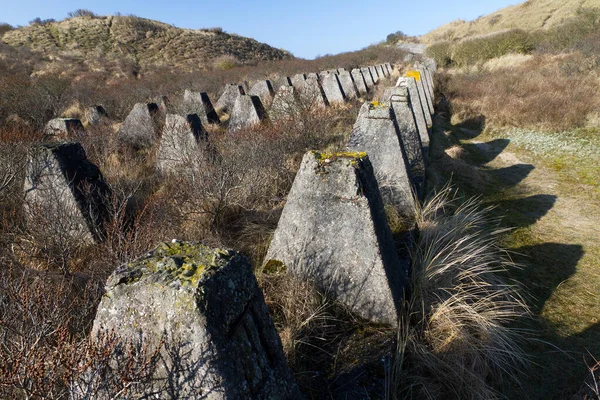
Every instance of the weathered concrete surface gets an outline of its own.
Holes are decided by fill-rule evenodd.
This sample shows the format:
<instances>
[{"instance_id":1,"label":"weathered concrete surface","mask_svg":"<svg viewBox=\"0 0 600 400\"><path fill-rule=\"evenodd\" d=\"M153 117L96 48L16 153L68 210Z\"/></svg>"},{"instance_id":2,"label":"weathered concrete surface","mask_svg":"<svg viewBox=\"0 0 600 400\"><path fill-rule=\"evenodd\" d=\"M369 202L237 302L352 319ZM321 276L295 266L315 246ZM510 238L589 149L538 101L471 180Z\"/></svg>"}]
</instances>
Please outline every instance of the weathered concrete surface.
<instances>
[{"instance_id":1,"label":"weathered concrete surface","mask_svg":"<svg viewBox=\"0 0 600 400\"><path fill-rule=\"evenodd\" d=\"M318 74L318 78L321 83L323 83L323 79L327 76L331 74L329 71L320 71Z\"/></svg>"},{"instance_id":2,"label":"weathered concrete surface","mask_svg":"<svg viewBox=\"0 0 600 400\"><path fill-rule=\"evenodd\" d=\"M429 68L421 64L419 69L425 76L425 80L429 94L432 100L434 100L434 94L433 77Z\"/></svg>"},{"instance_id":3,"label":"weathered concrete surface","mask_svg":"<svg viewBox=\"0 0 600 400\"><path fill-rule=\"evenodd\" d=\"M402 216L408 220L414 219L414 199L408 171L407 159L399 133L396 119L389 103L364 103L360 110L348 144L348 149L354 151L366 151L372 163L382 196L385 200L394 205Z\"/></svg>"},{"instance_id":4,"label":"weathered concrete surface","mask_svg":"<svg viewBox=\"0 0 600 400\"><path fill-rule=\"evenodd\" d=\"M195 114L199 117L201 122L206 125L211 124L219 124L220 120L217 114L207 93L205 92L193 92L187 89L184 91L184 112L187 114Z\"/></svg>"},{"instance_id":5,"label":"weathered concrete surface","mask_svg":"<svg viewBox=\"0 0 600 400\"><path fill-rule=\"evenodd\" d=\"M159 118L160 118L158 105L154 103L137 103L127 117L119 129L117 136L120 142L135 149L147 148L154 145L158 135L158 131L160 123Z\"/></svg>"},{"instance_id":6,"label":"weathered concrete surface","mask_svg":"<svg viewBox=\"0 0 600 400\"><path fill-rule=\"evenodd\" d=\"M292 83L290 78L286 76L287 77L279 77L274 79L273 82L273 88L276 94L278 92L281 86L292 86Z\"/></svg>"},{"instance_id":7,"label":"weathered concrete surface","mask_svg":"<svg viewBox=\"0 0 600 400\"><path fill-rule=\"evenodd\" d=\"M387 62L386 64L385 62L385 65L387 68L390 75L391 75L393 71L393 67L392 67L391 63Z\"/></svg>"},{"instance_id":8,"label":"weathered concrete surface","mask_svg":"<svg viewBox=\"0 0 600 400\"><path fill-rule=\"evenodd\" d=\"M295 74L291 79L292 84L297 90L299 86L300 85L301 85L306 79L307 78L305 74Z\"/></svg>"},{"instance_id":9,"label":"weathered concrete surface","mask_svg":"<svg viewBox=\"0 0 600 400\"><path fill-rule=\"evenodd\" d=\"M330 105L345 103L345 97L343 92L337 75L331 73L321 77L322 86L326 99Z\"/></svg>"},{"instance_id":10,"label":"weathered concrete surface","mask_svg":"<svg viewBox=\"0 0 600 400\"><path fill-rule=\"evenodd\" d=\"M368 93L368 89L363 74L360 69L356 68L351 71L351 75L354 83L358 92L358 93L361 97L366 95Z\"/></svg>"},{"instance_id":11,"label":"weathered concrete surface","mask_svg":"<svg viewBox=\"0 0 600 400\"><path fill-rule=\"evenodd\" d=\"M226 113L230 113L232 110L238 97L245 94L245 90L241 85L233 84L228 84L225 88L223 93L215 105L215 110Z\"/></svg>"},{"instance_id":12,"label":"weathered concrete surface","mask_svg":"<svg viewBox=\"0 0 600 400\"><path fill-rule=\"evenodd\" d=\"M408 171L409 177L419 198L422 198L424 188L425 172L425 163L421 140L410 103L408 89L407 87L391 87L386 89L382 97L385 102L390 102L397 122L400 136L407 159Z\"/></svg>"},{"instance_id":13,"label":"weathered concrete surface","mask_svg":"<svg viewBox=\"0 0 600 400\"><path fill-rule=\"evenodd\" d=\"M97 125L101 123L103 119L105 119L109 116L103 106L99 105L94 105L96 106L92 106L87 109L87 119L91 126L92 125Z\"/></svg>"},{"instance_id":14,"label":"weathered concrete surface","mask_svg":"<svg viewBox=\"0 0 600 400\"><path fill-rule=\"evenodd\" d=\"M368 68L371 74L374 84L377 84L380 78L378 72L374 66L369 66Z\"/></svg>"},{"instance_id":15,"label":"weathered concrete surface","mask_svg":"<svg viewBox=\"0 0 600 400\"><path fill-rule=\"evenodd\" d=\"M428 128L432 128L432 114L429 109L425 92L424 87L421 80L420 73L413 73L416 71L408 71L405 76L409 78L414 78L423 112Z\"/></svg>"},{"instance_id":16,"label":"weathered concrete surface","mask_svg":"<svg viewBox=\"0 0 600 400\"><path fill-rule=\"evenodd\" d=\"M416 125L418 130L425 159L428 155L429 145L429 134L427 126L427 122L424 115L415 80L413 77L400 77L397 82L396 87L405 87L408 89L410 104L415 120Z\"/></svg>"},{"instance_id":17,"label":"weathered concrete surface","mask_svg":"<svg viewBox=\"0 0 600 400\"><path fill-rule=\"evenodd\" d=\"M267 115L261 102L258 96L242 95L237 98L230 117L229 122L228 131L232 133L238 130L248 128L260 124L261 121L265 119Z\"/></svg>"},{"instance_id":18,"label":"weathered concrete surface","mask_svg":"<svg viewBox=\"0 0 600 400\"><path fill-rule=\"evenodd\" d=\"M268 80L262 80L257 82L256 82L250 90L249 95L253 96L257 96L260 100L264 107L269 108L274 100L275 92L270 81Z\"/></svg>"},{"instance_id":19,"label":"weathered concrete surface","mask_svg":"<svg viewBox=\"0 0 600 400\"><path fill-rule=\"evenodd\" d=\"M46 125L44 129L44 134L48 136L52 136L61 138L65 138L69 135L84 131L84 127L79 119L69 118L56 118L49 121Z\"/></svg>"},{"instance_id":20,"label":"weathered concrete surface","mask_svg":"<svg viewBox=\"0 0 600 400\"><path fill-rule=\"evenodd\" d=\"M423 80L424 86L429 99L430 99L430 103L429 105L432 112L432 114L434 109L433 104L433 100L434 92L433 85L431 80L431 76L429 72L426 68L421 65L420 65L418 69L421 73Z\"/></svg>"},{"instance_id":21,"label":"weathered concrete surface","mask_svg":"<svg viewBox=\"0 0 600 400\"><path fill-rule=\"evenodd\" d=\"M322 108L327 107L328 103L322 87L318 80L318 79L311 77L299 83L296 88L298 94L298 98L303 109L306 110L310 110L316 108Z\"/></svg>"},{"instance_id":22,"label":"weathered concrete surface","mask_svg":"<svg viewBox=\"0 0 600 400\"><path fill-rule=\"evenodd\" d=\"M87 159L84 149L79 143L66 142L37 145L30 148L27 158L24 185L24 208L28 225L35 229L42 229L49 235L64 235L71 240L89 244L104 239L105 224L108 219L108 205L111 198L111 192L99 169Z\"/></svg>"},{"instance_id":23,"label":"weathered concrete surface","mask_svg":"<svg viewBox=\"0 0 600 400\"><path fill-rule=\"evenodd\" d=\"M157 170L160 174L168 174L185 173L185 170L193 168L195 163L203 156L202 151L207 146L203 146L208 140L208 134L203 128L200 118L195 114L190 114L185 117L173 114L167 114L165 125L156 156Z\"/></svg>"},{"instance_id":24,"label":"weathered concrete surface","mask_svg":"<svg viewBox=\"0 0 600 400\"><path fill-rule=\"evenodd\" d=\"M319 75L316 73L310 73L307 75L307 79L314 79L318 80L319 79Z\"/></svg>"},{"instance_id":25,"label":"weathered concrete surface","mask_svg":"<svg viewBox=\"0 0 600 400\"><path fill-rule=\"evenodd\" d=\"M354 99L358 97L358 92L355 86L350 72L344 70L338 73L338 78L339 82L344 94L347 99Z\"/></svg>"},{"instance_id":26,"label":"weathered concrete surface","mask_svg":"<svg viewBox=\"0 0 600 400\"><path fill-rule=\"evenodd\" d=\"M381 65L376 65L375 68L380 78L386 78L387 76L387 75L383 69Z\"/></svg>"},{"instance_id":27,"label":"weathered concrete surface","mask_svg":"<svg viewBox=\"0 0 600 400\"><path fill-rule=\"evenodd\" d=\"M423 87L424 93L425 93L425 97L427 100L427 104L430 114L432 115L434 114L434 110L432 94L433 93L429 86L428 78L426 73L424 69L420 67L419 68L415 70L420 73L421 80L420 78L420 83Z\"/></svg>"},{"instance_id":28,"label":"weathered concrete surface","mask_svg":"<svg viewBox=\"0 0 600 400\"><path fill-rule=\"evenodd\" d=\"M92 339L112 331L120 339L152 350L158 348L162 339L164 344L159 351L159 362L150 383L141 387L131 386L140 393L128 393L132 398L193 399L295 399L302 398L285 358L281 343L248 260L232 250L212 249L200 244L175 241L160 245L146 255L116 269L106 282L106 293L99 304L92 331ZM158 391L159 397L150 394Z\"/></svg>"},{"instance_id":29,"label":"weathered concrete surface","mask_svg":"<svg viewBox=\"0 0 600 400\"><path fill-rule=\"evenodd\" d=\"M310 152L305 155L290 192L265 260L265 267L286 265L288 271L304 279L312 280L330 295L345 304L356 314L370 321L394 325L397 321L397 312L407 275L408 261L398 259L381 198L369 159L365 153L345 153L331 154Z\"/></svg>"},{"instance_id":30,"label":"weathered concrete surface","mask_svg":"<svg viewBox=\"0 0 600 400\"><path fill-rule=\"evenodd\" d=\"M278 91L273 101L271 109L269 111L269 118L273 121L287 121L292 120L298 116L302 109L302 105L298 98L298 94L296 90L293 86L281 86Z\"/></svg>"},{"instance_id":31,"label":"weathered concrete surface","mask_svg":"<svg viewBox=\"0 0 600 400\"><path fill-rule=\"evenodd\" d=\"M361 71L365 80L365 83L369 91L374 87L375 83L370 69L366 67L362 68L361 67Z\"/></svg>"}]
</instances>

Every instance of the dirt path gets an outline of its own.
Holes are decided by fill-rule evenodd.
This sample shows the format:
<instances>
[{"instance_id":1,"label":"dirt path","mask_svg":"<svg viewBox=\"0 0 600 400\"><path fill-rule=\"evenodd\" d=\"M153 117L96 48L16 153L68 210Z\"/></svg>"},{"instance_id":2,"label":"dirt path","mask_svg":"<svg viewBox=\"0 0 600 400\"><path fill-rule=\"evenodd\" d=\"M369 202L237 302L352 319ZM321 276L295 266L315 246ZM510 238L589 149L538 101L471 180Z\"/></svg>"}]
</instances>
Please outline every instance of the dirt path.
<instances>
[{"instance_id":1,"label":"dirt path","mask_svg":"<svg viewBox=\"0 0 600 400\"><path fill-rule=\"evenodd\" d=\"M516 229L506 237L504 245L517 254L514 259L523 265L523 270L512 272L511 276L527 286L528 301L536 318L525 326L531 330L533 341L526 346L534 364L527 369L522 388L507 387L509 398L568 398L580 388L587 374L585 359L591 360L590 354L599 359L600 352L600 205L594 194L597 189L572 180L572 174L553 169L545 160L501 137L487 135L461 141L470 161L486 176L487 183L484 198L487 203L497 205L496 213L503 218L502 225Z\"/></svg>"}]
</instances>

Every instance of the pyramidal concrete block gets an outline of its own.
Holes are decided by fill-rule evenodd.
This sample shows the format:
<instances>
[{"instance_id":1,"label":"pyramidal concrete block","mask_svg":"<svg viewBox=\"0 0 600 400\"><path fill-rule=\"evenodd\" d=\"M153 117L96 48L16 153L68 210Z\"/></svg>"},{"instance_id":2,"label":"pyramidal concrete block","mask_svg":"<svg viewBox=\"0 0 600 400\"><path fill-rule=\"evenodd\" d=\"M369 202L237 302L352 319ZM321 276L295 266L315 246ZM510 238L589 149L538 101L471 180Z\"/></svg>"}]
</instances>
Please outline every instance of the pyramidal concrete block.
<instances>
[{"instance_id":1,"label":"pyramidal concrete block","mask_svg":"<svg viewBox=\"0 0 600 400\"><path fill-rule=\"evenodd\" d=\"M245 90L242 85L234 84L228 84L225 88L223 93L215 105L216 110L221 112L228 113L232 112L232 110L238 97L246 94Z\"/></svg>"},{"instance_id":2,"label":"pyramidal concrete block","mask_svg":"<svg viewBox=\"0 0 600 400\"><path fill-rule=\"evenodd\" d=\"M392 109L389 103L366 103L361 107L348 144L348 149L352 151L366 151L372 163L382 196L386 201L395 206L399 213L407 220L413 220L415 205L411 182L409 177L407 159L399 133L398 126Z\"/></svg>"},{"instance_id":3,"label":"pyramidal concrete block","mask_svg":"<svg viewBox=\"0 0 600 400\"><path fill-rule=\"evenodd\" d=\"M380 78L381 78L378 73L378 72L374 66L370 66L368 67L371 73L374 84L376 84L378 83Z\"/></svg>"},{"instance_id":4,"label":"pyramidal concrete block","mask_svg":"<svg viewBox=\"0 0 600 400\"><path fill-rule=\"evenodd\" d=\"M338 78L346 99L356 99L358 96L358 92L353 80L350 72L343 70L338 73Z\"/></svg>"},{"instance_id":5,"label":"pyramidal concrete block","mask_svg":"<svg viewBox=\"0 0 600 400\"><path fill-rule=\"evenodd\" d=\"M346 99L343 92L337 75L332 73L328 73L327 75L322 76L321 80L324 93L329 104L331 105L344 103Z\"/></svg>"},{"instance_id":6,"label":"pyramidal concrete block","mask_svg":"<svg viewBox=\"0 0 600 400\"><path fill-rule=\"evenodd\" d=\"M425 119L427 124L428 128L432 128L432 114L429 108L423 84L421 78L419 71L409 70L405 75L406 77L414 79L417 90Z\"/></svg>"},{"instance_id":7,"label":"pyramidal concrete block","mask_svg":"<svg viewBox=\"0 0 600 400\"><path fill-rule=\"evenodd\" d=\"M292 121L297 119L304 107L304 105L300 98L298 91L292 86L281 86L275 97L271 108L269 111L269 119L273 121Z\"/></svg>"},{"instance_id":8,"label":"pyramidal concrete block","mask_svg":"<svg viewBox=\"0 0 600 400\"><path fill-rule=\"evenodd\" d=\"M412 77L400 77L397 82L396 87L406 87L408 90L411 109L412 109L423 149L424 156L427 157L429 149L429 134L427 126L427 122L424 115L417 88L415 79Z\"/></svg>"},{"instance_id":9,"label":"pyramidal concrete block","mask_svg":"<svg viewBox=\"0 0 600 400\"><path fill-rule=\"evenodd\" d=\"M422 198L424 188L425 172L425 163L421 140L410 104L408 88L404 87L390 87L385 90L382 97L384 101L390 103L394 112L407 161L409 177L419 198Z\"/></svg>"},{"instance_id":10,"label":"pyramidal concrete block","mask_svg":"<svg viewBox=\"0 0 600 400\"><path fill-rule=\"evenodd\" d=\"M295 74L291 79L292 85L296 88L298 88L299 85L307 79L305 78L307 78L305 74Z\"/></svg>"},{"instance_id":11,"label":"pyramidal concrete block","mask_svg":"<svg viewBox=\"0 0 600 400\"><path fill-rule=\"evenodd\" d=\"M185 117L173 114L167 114L165 124L156 157L156 161L157 171L161 174L168 174L185 173L186 170L192 168L202 155L203 144L206 144L208 140L208 134L203 127L200 118L195 114L190 114Z\"/></svg>"},{"instance_id":12,"label":"pyramidal concrete block","mask_svg":"<svg viewBox=\"0 0 600 400\"><path fill-rule=\"evenodd\" d=\"M277 77L274 79L272 81L273 88L276 94L278 92L281 86L292 86L292 83L290 78L286 76L287 77Z\"/></svg>"},{"instance_id":13,"label":"pyramidal concrete block","mask_svg":"<svg viewBox=\"0 0 600 400\"><path fill-rule=\"evenodd\" d=\"M24 209L28 224L35 229L42 229L49 235L62 235L73 240L89 244L103 240L105 231L105 225L109 217L109 203L112 198L110 189L97 166L89 161L82 146L78 143L63 142L35 145L29 149L26 164L24 186ZM49 228L48 223L61 231L56 233Z\"/></svg>"},{"instance_id":14,"label":"pyramidal concrete block","mask_svg":"<svg viewBox=\"0 0 600 400\"><path fill-rule=\"evenodd\" d=\"M90 124L94 126L99 124L108 117L108 114L104 107L100 105L95 105L88 108L86 114L87 119Z\"/></svg>"},{"instance_id":15,"label":"pyramidal concrete block","mask_svg":"<svg viewBox=\"0 0 600 400\"><path fill-rule=\"evenodd\" d=\"M120 142L135 149L141 149L150 147L154 145L157 139L160 114L158 105L155 103L136 103L127 117L119 129L117 136Z\"/></svg>"},{"instance_id":16,"label":"pyramidal concrete block","mask_svg":"<svg viewBox=\"0 0 600 400\"><path fill-rule=\"evenodd\" d=\"M79 119L69 118L56 118L49 121L46 125L44 129L44 134L48 136L65 138L70 135L84 131L84 127Z\"/></svg>"},{"instance_id":17,"label":"pyramidal concrete block","mask_svg":"<svg viewBox=\"0 0 600 400\"><path fill-rule=\"evenodd\" d=\"M360 69L356 68L351 71L352 78L358 92L358 93L361 97L366 95L368 93L368 89L363 74Z\"/></svg>"},{"instance_id":18,"label":"pyramidal concrete block","mask_svg":"<svg viewBox=\"0 0 600 400\"><path fill-rule=\"evenodd\" d=\"M375 83L370 69L366 67L364 67L360 69L362 73L365 80L365 83L369 91L374 87Z\"/></svg>"},{"instance_id":19,"label":"pyramidal concrete block","mask_svg":"<svg viewBox=\"0 0 600 400\"><path fill-rule=\"evenodd\" d=\"M295 88L298 94L299 101L304 109L308 110L316 108L322 108L327 107L328 103L322 87L318 80L318 79L311 77L301 82L298 82Z\"/></svg>"},{"instance_id":20,"label":"pyramidal concrete block","mask_svg":"<svg viewBox=\"0 0 600 400\"><path fill-rule=\"evenodd\" d=\"M236 99L229 122L228 130L231 134L236 131L258 125L266 118L266 113L260 100L257 96L241 95Z\"/></svg>"},{"instance_id":21,"label":"pyramidal concrete block","mask_svg":"<svg viewBox=\"0 0 600 400\"><path fill-rule=\"evenodd\" d=\"M394 325L397 321L398 309L407 280L408 262L398 258L375 177L369 159L365 153L330 153L308 152L304 157L295 179L265 259L265 269L285 267L289 273L314 282L331 296L344 304L354 313L373 322Z\"/></svg>"},{"instance_id":22,"label":"pyramidal concrete block","mask_svg":"<svg viewBox=\"0 0 600 400\"><path fill-rule=\"evenodd\" d=\"M219 124L220 120L217 114L207 93L205 92L194 92L186 89L184 93L184 112L188 114L195 114L199 117L201 122L206 125L211 124Z\"/></svg>"},{"instance_id":23,"label":"pyramidal concrete block","mask_svg":"<svg viewBox=\"0 0 600 400\"><path fill-rule=\"evenodd\" d=\"M260 100L264 107L270 107L273 101L275 94L275 92L271 83L269 80L262 80L255 83L250 90L248 94L252 96L257 96Z\"/></svg>"},{"instance_id":24,"label":"pyramidal concrete block","mask_svg":"<svg viewBox=\"0 0 600 400\"><path fill-rule=\"evenodd\" d=\"M111 334L122 341L158 352L160 361L147 385L131 386L138 392L128 393L128 398L156 398L158 392L160 398L251 399L297 399L302 398L285 358L281 343L249 261L238 253L230 250L210 248L201 244L175 241L163 243L146 255L116 269L106 282L106 292L98 307L92 330L92 341L104 334Z\"/></svg>"},{"instance_id":25,"label":"pyramidal concrete block","mask_svg":"<svg viewBox=\"0 0 600 400\"><path fill-rule=\"evenodd\" d=\"M423 89L427 103L428 108L431 116L434 114L434 110L432 97L432 93L430 89L427 76L425 72L422 68L419 67L415 69L419 74L420 78L417 83L421 85Z\"/></svg>"}]
</instances>

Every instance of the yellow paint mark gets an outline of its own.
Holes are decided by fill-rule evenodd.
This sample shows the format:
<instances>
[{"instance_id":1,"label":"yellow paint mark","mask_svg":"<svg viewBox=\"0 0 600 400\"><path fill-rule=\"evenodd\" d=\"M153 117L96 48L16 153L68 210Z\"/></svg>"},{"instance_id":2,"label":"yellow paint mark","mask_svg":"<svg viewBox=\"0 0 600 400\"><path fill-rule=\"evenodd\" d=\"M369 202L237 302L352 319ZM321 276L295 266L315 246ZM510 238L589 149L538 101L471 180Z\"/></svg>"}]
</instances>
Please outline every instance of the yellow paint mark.
<instances>
[{"instance_id":1,"label":"yellow paint mark","mask_svg":"<svg viewBox=\"0 0 600 400\"><path fill-rule=\"evenodd\" d=\"M421 75L419 71L414 70L410 70L406 72L405 76L407 77L411 77L415 78L416 81L420 81L421 79Z\"/></svg>"}]
</instances>

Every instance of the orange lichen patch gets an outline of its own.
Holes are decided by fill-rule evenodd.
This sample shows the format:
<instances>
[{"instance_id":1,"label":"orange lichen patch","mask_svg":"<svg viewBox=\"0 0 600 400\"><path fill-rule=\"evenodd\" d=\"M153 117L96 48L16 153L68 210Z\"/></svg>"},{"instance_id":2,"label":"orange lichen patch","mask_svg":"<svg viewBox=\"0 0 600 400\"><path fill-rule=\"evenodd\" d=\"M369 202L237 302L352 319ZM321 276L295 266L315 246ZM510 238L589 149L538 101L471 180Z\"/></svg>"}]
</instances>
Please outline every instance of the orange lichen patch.
<instances>
[{"instance_id":1,"label":"orange lichen patch","mask_svg":"<svg viewBox=\"0 0 600 400\"><path fill-rule=\"evenodd\" d=\"M420 81L421 79L421 73L418 71L414 70L410 70L406 72L405 76L407 77L411 77L415 78L416 81Z\"/></svg>"}]
</instances>

